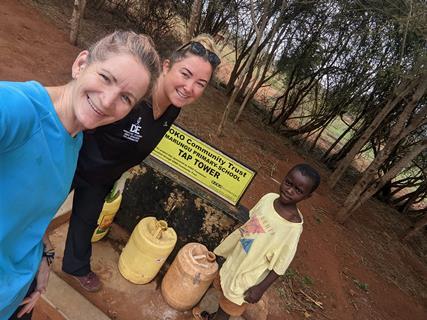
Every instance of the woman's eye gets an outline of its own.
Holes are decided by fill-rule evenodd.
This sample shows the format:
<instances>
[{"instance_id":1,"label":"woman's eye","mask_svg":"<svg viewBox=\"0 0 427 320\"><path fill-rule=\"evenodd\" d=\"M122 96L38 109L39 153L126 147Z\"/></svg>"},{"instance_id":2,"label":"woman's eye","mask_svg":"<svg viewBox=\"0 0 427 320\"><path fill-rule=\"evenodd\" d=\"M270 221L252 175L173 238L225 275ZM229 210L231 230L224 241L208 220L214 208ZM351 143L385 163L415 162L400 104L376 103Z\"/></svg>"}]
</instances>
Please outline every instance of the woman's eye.
<instances>
[{"instance_id":1,"label":"woman's eye","mask_svg":"<svg viewBox=\"0 0 427 320\"><path fill-rule=\"evenodd\" d=\"M190 77L190 75L188 73L184 72L182 72L182 74L185 79L189 79Z\"/></svg>"},{"instance_id":2,"label":"woman's eye","mask_svg":"<svg viewBox=\"0 0 427 320\"><path fill-rule=\"evenodd\" d=\"M197 82L197 85L201 88L205 88L205 83L201 82Z\"/></svg>"},{"instance_id":3,"label":"woman's eye","mask_svg":"<svg viewBox=\"0 0 427 320\"><path fill-rule=\"evenodd\" d=\"M99 74L104 81L109 82L109 78L105 75L101 73L99 73Z\"/></svg>"},{"instance_id":4,"label":"woman's eye","mask_svg":"<svg viewBox=\"0 0 427 320\"><path fill-rule=\"evenodd\" d=\"M122 95L122 98L124 102L130 105L132 103L130 98L128 96L124 95L123 97Z\"/></svg>"}]
</instances>

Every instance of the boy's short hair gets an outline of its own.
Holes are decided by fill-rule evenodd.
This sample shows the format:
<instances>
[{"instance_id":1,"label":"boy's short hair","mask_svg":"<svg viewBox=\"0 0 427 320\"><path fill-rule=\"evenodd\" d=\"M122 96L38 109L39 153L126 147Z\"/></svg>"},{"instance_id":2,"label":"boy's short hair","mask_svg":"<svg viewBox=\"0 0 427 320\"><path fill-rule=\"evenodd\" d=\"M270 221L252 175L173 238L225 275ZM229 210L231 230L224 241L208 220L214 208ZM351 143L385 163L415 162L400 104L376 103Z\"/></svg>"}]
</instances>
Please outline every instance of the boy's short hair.
<instances>
[{"instance_id":1,"label":"boy's short hair","mask_svg":"<svg viewBox=\"0 0 427 320\"><path fill-rule=\"evenodd\" d=\"M296 170L300 172L303 176L308 176L306 177L310 178L313 183L313 184L312 188L310 192L312 193L313 192L317 189L319 185L321 180L320 175L316 169L315 169L311 166L305 163L300 163L302 164L298 164L291 168L290 172L294 170Z\"/></svg>"}]
</instances>

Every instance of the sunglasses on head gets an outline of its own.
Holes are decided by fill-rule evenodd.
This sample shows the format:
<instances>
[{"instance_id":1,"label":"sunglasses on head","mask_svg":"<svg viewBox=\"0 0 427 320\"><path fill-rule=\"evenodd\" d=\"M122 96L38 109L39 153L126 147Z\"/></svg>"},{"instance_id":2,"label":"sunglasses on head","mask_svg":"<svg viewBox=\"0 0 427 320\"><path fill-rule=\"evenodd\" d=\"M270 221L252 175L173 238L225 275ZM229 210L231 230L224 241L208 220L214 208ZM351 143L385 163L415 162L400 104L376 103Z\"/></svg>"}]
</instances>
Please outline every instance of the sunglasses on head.
<instances>
[{"instance_id":1,"label":"sunglasses on head","mask_svg":"<svg viewBox=\"0 0 427 320\"><path fill-rule=\"evenodd\" d=\"M201 43L192 41L185 44L176 50L177 52L186 49L188 46L190 52L199 56L203 57L207 57L207 59L211 65L215 68L221 63L221 61L219 57L213 52L207 49L201 44Z\"/></svg>"}]
</instances>

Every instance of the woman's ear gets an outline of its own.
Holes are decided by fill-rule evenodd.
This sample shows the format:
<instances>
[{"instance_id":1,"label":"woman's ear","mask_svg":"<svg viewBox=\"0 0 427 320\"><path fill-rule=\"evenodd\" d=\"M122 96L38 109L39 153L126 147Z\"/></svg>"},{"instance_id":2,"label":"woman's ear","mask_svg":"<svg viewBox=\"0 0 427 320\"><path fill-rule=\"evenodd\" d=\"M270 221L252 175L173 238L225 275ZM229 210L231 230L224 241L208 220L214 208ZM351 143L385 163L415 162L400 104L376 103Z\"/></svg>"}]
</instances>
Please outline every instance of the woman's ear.
<instances>
[{"instance_id":1,"label":"woman's ear","mask_svg":"<svg viewBox=\"0 0 427 320\"><path fill-rule=\"evenodd\" d=\"M80 75L83 70L87 67L88 63L89 56L89 52L87 50L83 50L85 51L80 52L76 59L75 60L72 66L72 77L73 79L77 79Z\"/></svg>"},{"instance_id":2,"label":"woman's ear","mask_svg":"<svg viewBox=\"0 0 427 320\"><path fill-rule=\"evenodd\" d=\"M166 74L168 71L169 73L169 71L171 67L171 63L169 59L165 59L163 62L162 69L163 74Z\"/></svg>"}]
</instances>

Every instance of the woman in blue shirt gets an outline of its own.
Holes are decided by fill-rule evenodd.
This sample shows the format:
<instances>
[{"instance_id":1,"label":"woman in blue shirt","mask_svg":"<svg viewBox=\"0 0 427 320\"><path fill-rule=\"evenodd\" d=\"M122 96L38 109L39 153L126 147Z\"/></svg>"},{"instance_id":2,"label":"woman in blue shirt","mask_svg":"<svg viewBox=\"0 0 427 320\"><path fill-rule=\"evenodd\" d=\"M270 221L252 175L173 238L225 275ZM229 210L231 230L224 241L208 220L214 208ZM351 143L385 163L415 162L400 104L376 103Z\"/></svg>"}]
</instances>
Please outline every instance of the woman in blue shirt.
<instances>
[{"instance_id":1,"label":"woman in blue shirt","mask_svg":"<svg viewBox=\"0 0 427 320\"><path fill-rule=\"evenodd\" d=\"M81 52L72 65L72 81L63 86L45 87L36 81L22 82L0 82L0 319L31 318L31 311L36 301L46 289L49 272L49 260L52 256L50 244L45 233L47 226L68 194L76 166L78 154L82 143L82 130L90 129L116 121L126 116L137 102L150 92L152 85L158 77L160 64L158 56L149 38L132 32L115 32L100 40L89 49Z\"/></svg>"}]
</instances>

